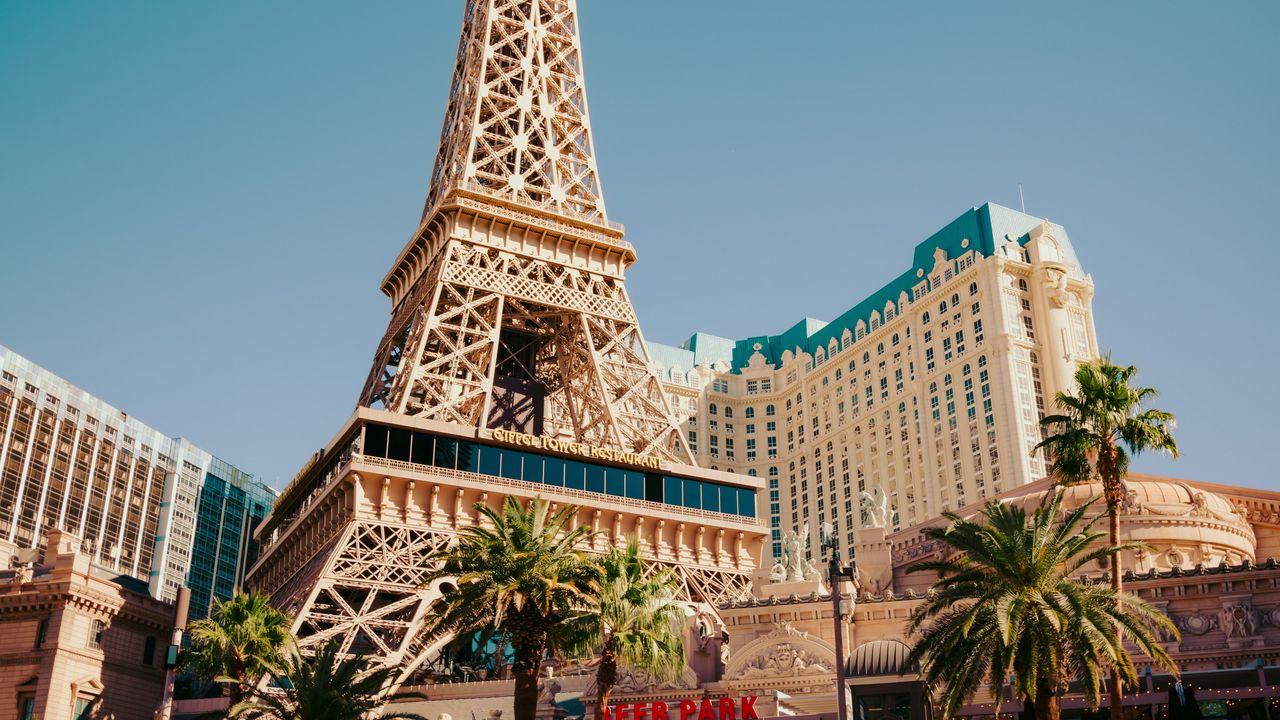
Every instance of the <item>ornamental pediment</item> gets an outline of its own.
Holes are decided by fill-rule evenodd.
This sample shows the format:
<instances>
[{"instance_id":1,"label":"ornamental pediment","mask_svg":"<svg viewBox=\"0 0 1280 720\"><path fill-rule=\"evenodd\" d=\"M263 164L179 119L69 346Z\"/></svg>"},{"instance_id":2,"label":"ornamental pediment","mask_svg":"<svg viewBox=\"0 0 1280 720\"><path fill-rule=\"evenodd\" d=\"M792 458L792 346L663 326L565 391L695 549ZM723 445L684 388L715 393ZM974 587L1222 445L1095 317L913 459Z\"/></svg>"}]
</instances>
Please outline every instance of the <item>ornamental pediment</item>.
<instances>
[{"instance_id":1,"label":"ornamental pediment","mask_svg":"<svg viewBox=\"0 0 1280 720\"><path fill-rule=\"evenodd\" d=\"M834 648L824 641L796 629L787 623L778 623L769 634L752 641L734 653L727 664L724 677L728 681L764 679L796 679L814 676L824 676L835 672L835 657Z\"/></svg>"}]
</instances>

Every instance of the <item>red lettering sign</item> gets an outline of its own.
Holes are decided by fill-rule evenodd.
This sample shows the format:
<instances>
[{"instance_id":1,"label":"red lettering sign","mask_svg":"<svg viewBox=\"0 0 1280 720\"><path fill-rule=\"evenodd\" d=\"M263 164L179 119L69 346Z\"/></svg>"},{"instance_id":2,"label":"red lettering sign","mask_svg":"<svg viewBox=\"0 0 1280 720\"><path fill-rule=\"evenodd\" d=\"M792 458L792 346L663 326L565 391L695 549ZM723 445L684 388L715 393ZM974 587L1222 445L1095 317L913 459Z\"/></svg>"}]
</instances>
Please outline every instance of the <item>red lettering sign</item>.
<instances>
[{"instance_id":1,"label":"red lettering sign","mask_svg":"<svg viewBox=\"0 0 1280 720\"><path fill-rule=\"evenodd\" d=\"M699 701L690 699L680 700L678 720L761 720L755 709L757 696L745 696L735 700L727 697L718 699L704 698ZM674 706L665 702L657 701L650 703L620 703L604 709L604 720L676 720Z\"/></svg>"}]
</instances>

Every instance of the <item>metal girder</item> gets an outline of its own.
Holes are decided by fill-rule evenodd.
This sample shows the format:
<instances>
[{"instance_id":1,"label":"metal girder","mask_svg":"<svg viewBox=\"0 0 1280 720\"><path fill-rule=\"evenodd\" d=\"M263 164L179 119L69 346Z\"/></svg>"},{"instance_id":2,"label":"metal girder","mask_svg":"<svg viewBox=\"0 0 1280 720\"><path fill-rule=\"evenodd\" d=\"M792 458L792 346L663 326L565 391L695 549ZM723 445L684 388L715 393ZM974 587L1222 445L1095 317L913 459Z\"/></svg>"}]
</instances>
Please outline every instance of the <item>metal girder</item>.
<instances>
[{"instance_id":1,"label":"metal girder","mask_svg":"<svg viewBox=\"0 0 1280 720\"><path fill-rule=\"evenodd\" d=\"M594 156L587 104L575 0L473 0L467 3L451 88L431 183L423 215L424 220L451 189L463 186L528 206L603 223L607 219Z\"/></svg>"},{"instance_id":2,"label":"metal girder","mask_svg":"<svg viewBox=\"0 0 1280 720\"><path fill-rule=\"evenodd\" d=\"M563 434L582 442L692 464L692 459L676 426L658 377L654 373L631 305L620 280L593 275L568 265L512 253L454 238L446 244L429 276L435 278L434 292L418 291L408 301L418 306L395 313L360 401L365 405L379 404L398 413L482 428L488 424L500 338L504 327L544 336L546 353L539 358L548 387L545 434Z\"/></svg>"}]
</instances>

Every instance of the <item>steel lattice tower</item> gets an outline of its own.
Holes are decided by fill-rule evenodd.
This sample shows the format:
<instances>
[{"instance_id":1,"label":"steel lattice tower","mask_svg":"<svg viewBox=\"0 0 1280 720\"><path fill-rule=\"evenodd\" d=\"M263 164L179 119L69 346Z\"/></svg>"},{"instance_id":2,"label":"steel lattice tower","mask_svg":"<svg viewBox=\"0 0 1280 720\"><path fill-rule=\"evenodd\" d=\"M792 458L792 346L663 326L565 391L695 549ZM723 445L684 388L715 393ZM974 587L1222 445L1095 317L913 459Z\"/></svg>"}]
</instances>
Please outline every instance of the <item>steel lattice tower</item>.
<instances>
[{"instance_id":1,"label":"steel lattice tower","mask_svg":"<svg viewBox=\"0 0 1280 720\"><path fill-rule=\"evenodd\" d=\"M340 637L344 648L401 667L403 683L443 644L419 635L421 617L440 589L420 584L431 555L476 518L475 504L497 505L508 495L581 505L580 521L601 532L589 547L598 551L636 535L646 555L674 567L687 584L683 601L714 618L714 604L745 595L768 534L754 507L761 479L695 468L649 358L622 278L636 256L620 226L607 220L593 148L574 0L467 0L446 114L422 222L381 283L393 310L354 416L291 482L258 533L264 550L249 583L295 617L294 629L304 649Z\"/></svg>"}]
</instances>

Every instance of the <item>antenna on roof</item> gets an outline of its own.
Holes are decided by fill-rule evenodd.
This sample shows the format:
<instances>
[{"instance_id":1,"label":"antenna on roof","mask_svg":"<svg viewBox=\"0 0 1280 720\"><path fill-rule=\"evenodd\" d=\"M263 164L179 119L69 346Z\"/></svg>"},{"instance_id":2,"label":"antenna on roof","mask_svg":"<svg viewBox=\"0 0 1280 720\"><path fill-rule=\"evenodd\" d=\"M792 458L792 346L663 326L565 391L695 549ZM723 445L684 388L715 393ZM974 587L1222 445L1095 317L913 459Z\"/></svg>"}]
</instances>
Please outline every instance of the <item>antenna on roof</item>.
<instances>
[{"instance_id":1,"label":"antenna on roof","mask_svg":"<svg viewBox=\"0 0 1280 720\"><path fill-rule=\"evenodd\" d=\"M1021 183L1018 184L1021 211L1024 215L1026 211L1025 204L1025 199L1023 195L1023 187Z\"/></svg>"}]
</instances>

